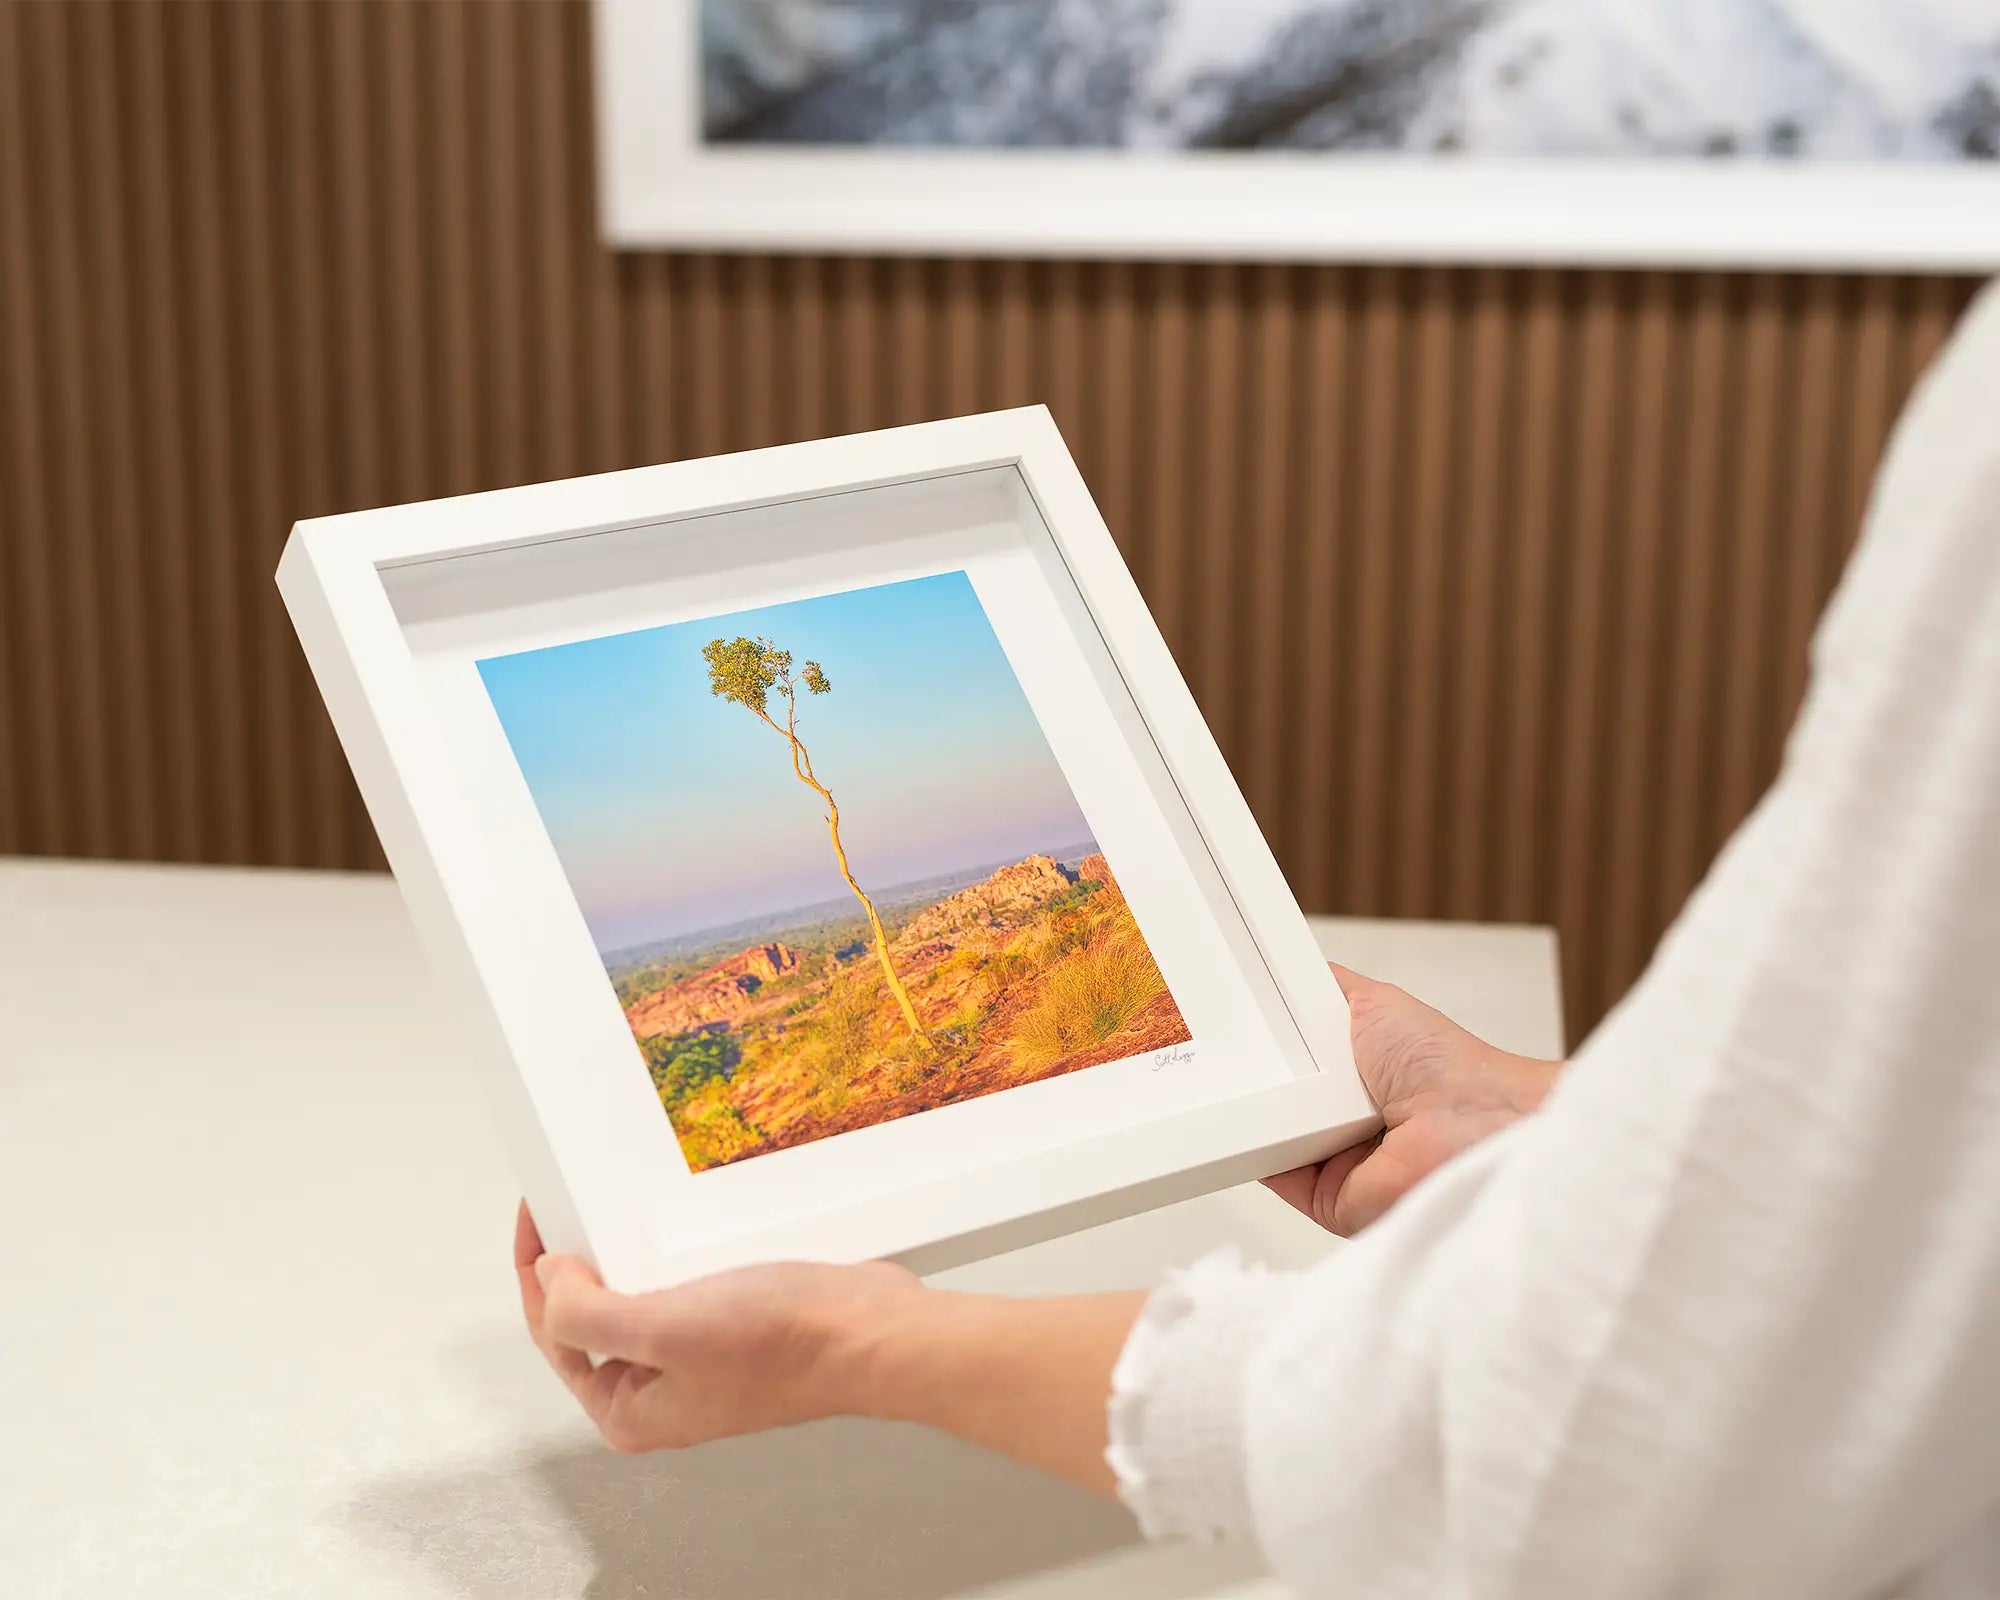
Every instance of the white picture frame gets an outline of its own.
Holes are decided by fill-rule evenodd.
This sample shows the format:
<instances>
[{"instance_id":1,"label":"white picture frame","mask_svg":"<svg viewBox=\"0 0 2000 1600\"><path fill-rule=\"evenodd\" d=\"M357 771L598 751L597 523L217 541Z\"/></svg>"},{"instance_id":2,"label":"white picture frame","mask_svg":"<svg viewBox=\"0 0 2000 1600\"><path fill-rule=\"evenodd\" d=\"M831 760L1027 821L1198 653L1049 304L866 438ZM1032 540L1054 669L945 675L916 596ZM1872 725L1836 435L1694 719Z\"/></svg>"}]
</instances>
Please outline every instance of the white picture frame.
<instances>
[{"instance_id":1,"label":"white picture frame","mask_svg":"<svg viewBox=\"0 0 2000 1600\"><path fill-rule=\"evenodd\" d=\"M693 0L594 0L600 234L611 248L1069 258L1392 262L1986 273L2000 268L2000 162L1540 158L1264 151L1105 151L706 145L700 135L698 9Z\"/></svg>"},{"instance_id":2,"label":"white picture frame","mask_svg":"<svg viewBox=\"0 0 2000 1600\"><path fill-rule=\"evenodd\" d=\"M1037 407L300 522L289 535L277 581L414 920L455 1007L464 1015L529 1204L550 1247L586 1254L614 1285L636 1291L762 1258L899 1259L929 1269L1329 1156L1379 1125L1353 1068L1342 995L1046 410ZM688 1170L476 670L493 655L724 613L743 597L834 595L929 572L968 573L1193 1033L1192 1049L1118 1061L709 1171Z\"/></svg>"}]
</instances>

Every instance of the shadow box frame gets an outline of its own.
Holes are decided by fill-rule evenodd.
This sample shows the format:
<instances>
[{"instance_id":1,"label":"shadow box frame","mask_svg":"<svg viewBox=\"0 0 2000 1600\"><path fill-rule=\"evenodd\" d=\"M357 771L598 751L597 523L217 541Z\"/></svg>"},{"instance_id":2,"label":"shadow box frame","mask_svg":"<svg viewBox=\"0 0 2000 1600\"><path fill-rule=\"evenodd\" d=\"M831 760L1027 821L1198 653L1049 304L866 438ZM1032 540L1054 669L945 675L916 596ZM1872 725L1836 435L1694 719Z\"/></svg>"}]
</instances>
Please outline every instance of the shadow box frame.
<instances>
[{"instance_id":1,"label":"shadow box frame","mask_svg":"<svg viewBox=\"0 0 2000 1600\"><path fill-rule=\"evenodd\" d=\"M584 1254L616 1288L642 1291L759 1259L899 1260L926 1272L1327 1157L1380 1126L1352 1064L1346 1006L1295 901L1049 414L1040 406L303 521L293 527L276 574L280 591L446 999L468 1024L473 1055L532 1213L550 1248ZM804 599L947 570L967 573L1189 1026L1191 1046L1100 1065L701 1171L687 1165L477 670L479 661L516 650L742 610L741 595Z\"/></svg>"}]
</instances>

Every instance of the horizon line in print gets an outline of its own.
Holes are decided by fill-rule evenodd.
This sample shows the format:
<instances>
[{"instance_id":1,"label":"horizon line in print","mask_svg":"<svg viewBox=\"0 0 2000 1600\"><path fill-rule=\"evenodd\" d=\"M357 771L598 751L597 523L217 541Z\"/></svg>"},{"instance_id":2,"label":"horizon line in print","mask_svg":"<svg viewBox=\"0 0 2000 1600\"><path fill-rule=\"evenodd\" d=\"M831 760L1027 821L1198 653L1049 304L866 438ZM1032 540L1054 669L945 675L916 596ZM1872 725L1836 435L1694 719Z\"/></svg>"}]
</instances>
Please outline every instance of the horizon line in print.
<instances>
[{"instance_id":1,"label":"horizon line in print","mask_svg":"<svg viewBox=\"0 0 2000 1600\"><path fill-rule=\"evenodd\" d=\"M597 952L614 975L619 968L679 956L715 945L781 934L791 928L835 918L854 909L851 892L816 902L608 949ZM1011 862L995 859L882 887L875 897L880 904L899 904L962 889L987 878ZM1027 854L1044 855L1068 869L1099 851L1095 839L1069 840Z\"/></svg>"}]
</instances>

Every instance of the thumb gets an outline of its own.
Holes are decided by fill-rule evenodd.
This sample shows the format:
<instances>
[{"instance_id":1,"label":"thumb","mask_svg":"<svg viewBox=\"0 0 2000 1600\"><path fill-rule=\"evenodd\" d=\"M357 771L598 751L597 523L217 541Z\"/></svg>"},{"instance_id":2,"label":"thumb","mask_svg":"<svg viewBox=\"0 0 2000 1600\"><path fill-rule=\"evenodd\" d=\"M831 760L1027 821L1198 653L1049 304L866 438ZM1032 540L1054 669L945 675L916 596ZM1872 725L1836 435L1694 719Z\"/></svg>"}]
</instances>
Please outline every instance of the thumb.
<instances>
[{"instance_id":1,"label":"thumb","mask_svg":"<svg viewBox=\"0 0 2000 1600\"><path fill-rule=\"evenodd\" d=\"M1381 981L1330 960L1327 965L1340 987L1345 997L1351 1001L1361 992L1367 989L1380 986Z\"/></svg>"},{"instance_id":2,"label":"thumb","mask_svg":"<svg viewBox=\"0 0 2000 1600\"><path fill-rule=\"evenodd\" d=\"M649 1343L644 1313L638 1300L607 1289L591 1266L575 1256L545 1254L536 1261L534 1269L544 1293L543 1327L551 1340L571 1348L636 1361L644 1359L645 1346Z\"/></svg>"},{"instance_id":3,"label":"thumb","mask_svg":"<svg viewBox=\"0 0 2000 1600\"><path fill-rule=\"evenodd\" d=\"M1379 1136L1361 1142L1317 1164L1291 1170L1262 1180L1265 1186L1295 1208L1330 1232L1343 1234L1351 1230L1338 1224L1348 1220L1340 1214L1339 1201L1353 1170L1373 1154L1379 1143Z\"/></svg>"}]
</instances>

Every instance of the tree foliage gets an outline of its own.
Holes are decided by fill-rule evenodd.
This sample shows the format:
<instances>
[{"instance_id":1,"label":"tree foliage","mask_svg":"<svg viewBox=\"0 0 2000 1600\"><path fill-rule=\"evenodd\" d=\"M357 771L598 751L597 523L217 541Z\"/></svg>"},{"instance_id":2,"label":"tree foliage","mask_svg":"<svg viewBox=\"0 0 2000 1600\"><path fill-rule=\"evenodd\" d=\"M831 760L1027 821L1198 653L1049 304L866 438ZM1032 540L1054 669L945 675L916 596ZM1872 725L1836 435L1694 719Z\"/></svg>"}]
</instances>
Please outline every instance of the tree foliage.
<instances>
[{"instance_id":1,"label":"tree foliage","mask_svg":"<svg viewBox=\"0 0 2000 1600\"><path fill-rule=\"evenodd\" d=\"M731 640L714 639L702 648L712 693L768 719L770 694L775 690L791 702L799 686L815 696L831 691L830 681L819 663L808 660L795 672L791 652L779 649L768 638L739 636Z\"/></svg>"}]
</instances>

